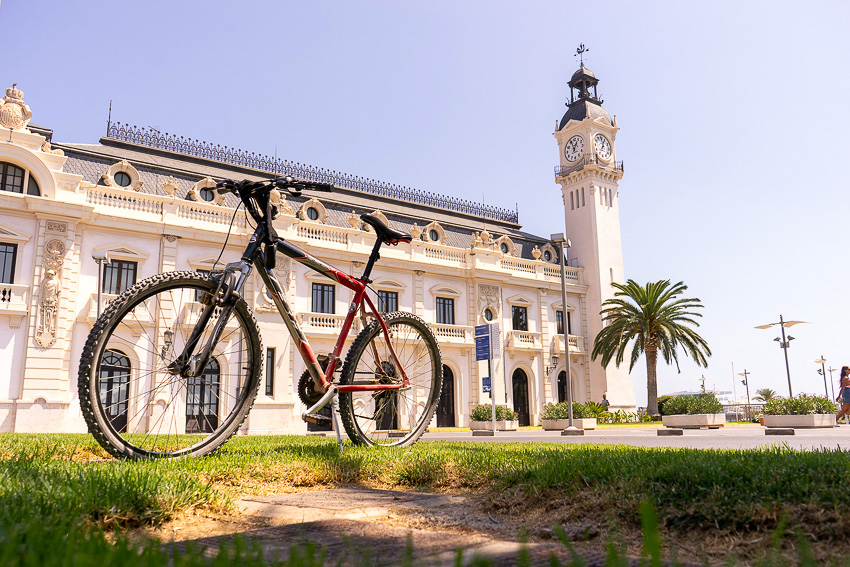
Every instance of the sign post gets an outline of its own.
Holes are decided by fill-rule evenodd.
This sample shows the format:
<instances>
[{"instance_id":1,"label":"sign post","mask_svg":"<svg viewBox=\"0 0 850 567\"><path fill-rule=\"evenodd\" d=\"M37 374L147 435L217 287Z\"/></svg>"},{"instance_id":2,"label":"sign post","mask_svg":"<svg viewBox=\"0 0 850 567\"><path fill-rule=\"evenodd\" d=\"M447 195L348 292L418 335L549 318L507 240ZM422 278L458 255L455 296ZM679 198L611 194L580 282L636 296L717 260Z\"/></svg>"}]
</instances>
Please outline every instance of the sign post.
<instances>
[{"instance_id":1,"label":"sign post","mask_svg":"<svg viewBox=\"0 0 850 567\"><path fill-rule=\"evenodd\" d=\"M475 326L476 361L488 360L488 376L482 378L482 389L483 393L489 393L491 399L492 417L492 435L495 435L496 427L496 408L494 383L492 379L492 371L491 362L493 358L499 358L500 354L500 342L499 327L498 323Z\"/></svg>"}]
</instances>

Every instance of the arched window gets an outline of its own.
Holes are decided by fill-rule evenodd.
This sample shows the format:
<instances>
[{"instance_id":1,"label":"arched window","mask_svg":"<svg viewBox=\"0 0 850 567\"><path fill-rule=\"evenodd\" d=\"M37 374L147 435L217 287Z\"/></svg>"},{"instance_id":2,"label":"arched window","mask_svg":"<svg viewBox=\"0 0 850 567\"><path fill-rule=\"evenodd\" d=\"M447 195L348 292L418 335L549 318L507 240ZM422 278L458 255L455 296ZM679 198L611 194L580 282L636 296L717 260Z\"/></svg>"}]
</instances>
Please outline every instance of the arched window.
<instances>
[{"instance_id":1,"label":"arched window","mask_svg":"<svg viewBox=\"0 0 850 567\"><path fill-rule=\"evenodd\" d=\"M127 432L128 395L130 374L131 368L129 359L120 351L107 349L101 362L98 377L98 386L100 401L105 413L109 418L112 427L119 433Z\"/></svg>"},{"instance_id":2,"label":"arched window","mask_svg":"<svg viewBox=\"0 0 850 567\"><path fill-rule=\"evenodd\" d=\"M212 358L201 376L188 379L187 386L186 417L186 433L192 433L211 432L218 427L218 405L220 385L220 367L217 359Z\"/></svg>"},{"instance_id":3,"label":"arched window","mask_svg":"<svg viewBox=\"0 0 850 567\"><path fill-rule=\"evenodd\" d=\"M0 162L0 190L16 193L23 193L26 186L26 194L40 196L40 190L37 182L33 176L27 171L13 164L5 162Z\"/></svg>"}]
</instances>

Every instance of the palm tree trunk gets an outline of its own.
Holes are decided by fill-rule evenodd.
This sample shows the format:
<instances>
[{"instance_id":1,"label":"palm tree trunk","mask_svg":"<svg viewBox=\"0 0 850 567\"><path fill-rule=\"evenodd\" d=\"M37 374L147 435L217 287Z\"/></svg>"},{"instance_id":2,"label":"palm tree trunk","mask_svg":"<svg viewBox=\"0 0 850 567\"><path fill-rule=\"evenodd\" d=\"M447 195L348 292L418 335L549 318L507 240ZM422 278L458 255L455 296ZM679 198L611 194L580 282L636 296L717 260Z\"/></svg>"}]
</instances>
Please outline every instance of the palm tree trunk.
<instances>
[{"instance_id":1,"label":"palm tree trunk","mask_svg":"<svg viewBox=\"0 0 850 567\"><path fill-rule=\"evenodd\" d=\"M657 364L657 350L654 348L647 348L645 353L647 380L647 413L652 416L658 415L657 396L657 378L656 374Z\"/></svg>"}]
</instances>

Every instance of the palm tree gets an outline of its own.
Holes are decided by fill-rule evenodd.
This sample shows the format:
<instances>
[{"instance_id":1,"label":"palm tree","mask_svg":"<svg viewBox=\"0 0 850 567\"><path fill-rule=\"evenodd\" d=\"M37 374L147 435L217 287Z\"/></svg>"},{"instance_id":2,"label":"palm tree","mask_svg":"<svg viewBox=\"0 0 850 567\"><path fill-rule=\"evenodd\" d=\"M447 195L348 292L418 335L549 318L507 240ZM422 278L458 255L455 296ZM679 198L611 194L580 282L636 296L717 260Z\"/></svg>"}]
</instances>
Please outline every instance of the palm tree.
<instances>
[{"instance_id":1,"label":"palm tree","mask_svg":"<svg viewBox=\"0 0 850 567\"><path fill-rule=\"evenodd\" d=\"M667 279L642 286L630 279L625 284L611 283L617 290L613 298L605 301L600 312L604 326L595 339L591 356L593 360L600 356L602 366L606 368L613 358L618 367L623 361L625 352L630 343L634 341L630 356L630 372L642 353L646 355L648 401L647 412L651 415L658 414L656 368L659 349L666 363L675 362L678 370L678 346L699 365L705 367L711 352L706 342L692 327L700 326L693 318L702 316L695 309L703 307L699 299L679 298L680 294L688 288L682 281L672 285Z\"/></svg>"},{"instance_id":2,"label":"palm tree","mask_svg":"<svg viewBox=\"0 0 850 567\"><path fill-rule=\"evenodd\" d=\"M753 399L757 401L767 402L773 399L778 397L777 392L772 389L768 388L764 388L756 390L756 395Z\"/></svg>"}]
</instances>

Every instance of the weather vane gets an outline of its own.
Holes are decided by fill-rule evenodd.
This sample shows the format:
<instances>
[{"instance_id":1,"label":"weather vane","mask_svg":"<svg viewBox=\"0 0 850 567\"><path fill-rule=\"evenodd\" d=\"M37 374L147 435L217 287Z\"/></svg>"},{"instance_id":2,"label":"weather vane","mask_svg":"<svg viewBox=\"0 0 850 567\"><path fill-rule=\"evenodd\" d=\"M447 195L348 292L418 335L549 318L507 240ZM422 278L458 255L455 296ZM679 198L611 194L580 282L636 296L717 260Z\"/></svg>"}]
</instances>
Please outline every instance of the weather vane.
<instances>
[{"instance_id":1,"label":"weather vane","mask_svg":"<svg viewBox=\"0 0 850 567\"><path fill-rule=\"evenodd\" d=\"M574 56L579 56L581 65L583 68L583 53L589 51L589 48L586 48L584 44L582 43L581 42Z\"/></svg>"}]
</instances>

